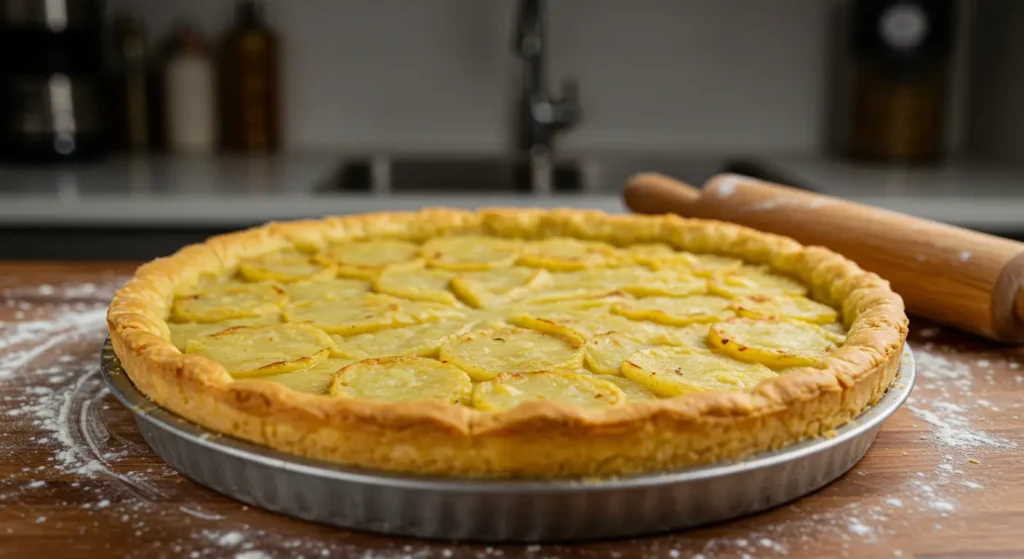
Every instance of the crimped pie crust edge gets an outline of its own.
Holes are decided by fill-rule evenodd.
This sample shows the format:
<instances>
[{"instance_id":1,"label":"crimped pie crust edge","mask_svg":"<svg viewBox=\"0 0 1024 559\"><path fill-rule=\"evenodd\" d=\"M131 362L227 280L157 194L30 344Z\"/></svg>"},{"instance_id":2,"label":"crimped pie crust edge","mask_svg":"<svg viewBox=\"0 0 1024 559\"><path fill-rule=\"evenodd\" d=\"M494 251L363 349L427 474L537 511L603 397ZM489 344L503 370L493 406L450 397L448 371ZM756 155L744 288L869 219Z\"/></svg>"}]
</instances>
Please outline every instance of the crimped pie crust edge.
<instances>
[{"instance_id":1,"label":"crimped pie crust edge","mask_svg":"<svg viewBox=\"0 0 1024 559\"><path fill-rule=\"evenodd\" d=\"M747 456L811 437L826 436L876 402L895 377L901 362L908 322L902 300L884 280L825 248L803 246L793 240L728 223L673 216L613 215L591 210L484 209L476 212L433 207L416 212L375 213L276 223L218 236L141 266L110 303L107 318L112 345L130 379L155 403L199 425L282 451L342 464L396 472L451 476L566 478L617 476L673 469ZM682 250L722 253L771 266L808 284L812 297L840 309L849 330L845 344L815 366L764 381L753 393L706 393L630 403L618 408L592 411L554 402L529 402L507 412L491 413L443 403L380 403L301 393L264 379L235 380L215 361L182 353L171 344L165 318L176 291L196 282L200 275L234 268L240 260L290 246L309 251L336 241L386 237L422 240L438 235L469 232L531 238L559 235L624 244L662 241Z\"/></svg>"}]
</instances>

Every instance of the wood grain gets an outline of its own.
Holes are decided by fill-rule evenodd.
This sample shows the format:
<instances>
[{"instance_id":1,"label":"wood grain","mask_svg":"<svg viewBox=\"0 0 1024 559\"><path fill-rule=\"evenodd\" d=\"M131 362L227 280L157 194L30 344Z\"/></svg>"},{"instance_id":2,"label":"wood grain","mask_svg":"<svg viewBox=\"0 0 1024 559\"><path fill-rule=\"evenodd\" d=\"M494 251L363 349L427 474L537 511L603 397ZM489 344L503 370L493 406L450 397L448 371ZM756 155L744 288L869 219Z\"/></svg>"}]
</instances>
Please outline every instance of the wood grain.
<instances>
[{"instance_id":1,"label":"wood grain","mask_svg":"<svg viewBox=\"0 0 1024 559\"><path fill-rule=\"evenodd\" d=\"M884 425L867 457L844 478L801 500L749 518L702 529L655 537L574 545L510 546L467 545L389 538L306 523L248 507L203 488L169 469L146 447L129 412L104 391L96 373L97 352L104 335L102 324L48 351L7 378L0 378L0 428L5 436L0 448L0 557L344 557L389 558L694 557L916 557L923 558L1024 557L1024 468L1019 467L1024 447L1023 352L914 319L911 340L921 364L921 378L908 403ZM0 264L0 349L18 324L103 308L109 288L131 270L123 265ZM941 446L944 434L926 421L929 411L941 422L960 418L970 423L971 437L981 434L999 442L972 447ZM42 400L67 408L65 434L73 444L57 441L46 421L30 410ZM19 349L6 348L4 359L16 358ZM97 284L98 290L80 290L82 282ZM82 455L68 458L69 447Z\"/></svg>"},{"instance_id":2,"label":"wood grain","mask_svg":"<svg viewBox=\"0 0 1024 559\"><path fill-rule=\"evenodd\" d=\"M911 311L934 320L1006 342L1024 342L1024 297L1019 297L1024 275L1024 243L748 178L730 174L717 175L699 191L663 175L645 174L632 178L625 194L626 203L635 211L647 213L677 213L684 216L719 219L794 238L803 244L829 247L890 281Z\"/></svg>"}]
</instances>

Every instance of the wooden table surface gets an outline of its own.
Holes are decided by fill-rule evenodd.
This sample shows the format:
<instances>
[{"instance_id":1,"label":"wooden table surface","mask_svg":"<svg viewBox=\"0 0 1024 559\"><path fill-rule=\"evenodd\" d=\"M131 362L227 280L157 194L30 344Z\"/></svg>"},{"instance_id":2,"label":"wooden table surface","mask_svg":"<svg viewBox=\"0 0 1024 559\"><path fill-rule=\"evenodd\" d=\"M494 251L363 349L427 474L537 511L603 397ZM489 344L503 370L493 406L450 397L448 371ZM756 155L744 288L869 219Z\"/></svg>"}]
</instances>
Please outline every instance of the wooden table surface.
<instances>
[{"instance_id":1,"label":"wooden table surface","mask_svg":"<svg viewBox=\"0 0 1024 559\"><path fill-rule=\"evenodd\" d=\"M364 558L555 557L1024 557L1024 402L1020 397L1024 384L1024 352L915 320L910 340L918 361L919 380L907 404L886 422L867 457L843 478L809 496L766 513L712 527L663 536L580 545L468 546L375 536L306 523L245 506L195 484L169 468L144 444L130 414L104 390L98 375L98 350L105 336L104 310L112 293L134 267L123 264L14 264L0 264L0 527L0 557L236 557L240 559L275 557L360 557Z\"/></svg>"}]
</instances>

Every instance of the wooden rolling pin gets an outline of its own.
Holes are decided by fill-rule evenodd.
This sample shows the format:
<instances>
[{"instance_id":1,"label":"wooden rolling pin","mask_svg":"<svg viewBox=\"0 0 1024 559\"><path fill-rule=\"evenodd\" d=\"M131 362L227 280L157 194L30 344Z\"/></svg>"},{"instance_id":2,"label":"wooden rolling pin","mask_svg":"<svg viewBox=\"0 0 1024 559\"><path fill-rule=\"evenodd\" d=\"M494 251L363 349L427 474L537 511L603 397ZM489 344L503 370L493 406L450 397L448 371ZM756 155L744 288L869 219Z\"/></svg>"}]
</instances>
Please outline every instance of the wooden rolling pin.
<instances>
[{"instance_id":1,"label":"wooden rolling pin","mask_svg":"<svg viewBox=\"0 0 1024 559\"><path fill-rule=\"evenodd\" d=\"M806 245L818 245L832 249L885 278L904 299L908 312L1004 342L1024 343L1024 243L838 199L733 174L716 175L700 190L660 174L646 173L629 178L624 194L626 205L635 212L651 214L672 213L684 216L728 221L792 238Z\"/></svg>"}]
</instances>

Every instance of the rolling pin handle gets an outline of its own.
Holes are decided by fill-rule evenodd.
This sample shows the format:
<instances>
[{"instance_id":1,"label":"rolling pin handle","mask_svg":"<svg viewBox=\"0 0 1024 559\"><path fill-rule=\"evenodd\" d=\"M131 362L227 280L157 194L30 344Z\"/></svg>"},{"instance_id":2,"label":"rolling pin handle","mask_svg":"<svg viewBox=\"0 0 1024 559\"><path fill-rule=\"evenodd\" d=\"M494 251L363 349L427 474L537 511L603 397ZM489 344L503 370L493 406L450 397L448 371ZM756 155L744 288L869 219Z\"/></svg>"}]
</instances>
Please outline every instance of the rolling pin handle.
<instances>
[{"instance_id":1,"label":"rolling pin handle","mask_svg":"<svg viewBox=\"0 0 1024 559\"><path fill-rule=\"evenodd\" d=\"M637 213L648 214L658 214L673 213L686 217L694 217L697 213L698 204L702 194L701 190L670 177L656 173L641 173L633 176L628 179L623 195L626 206L631 210Z\"/></svg>"}]
</instances>

